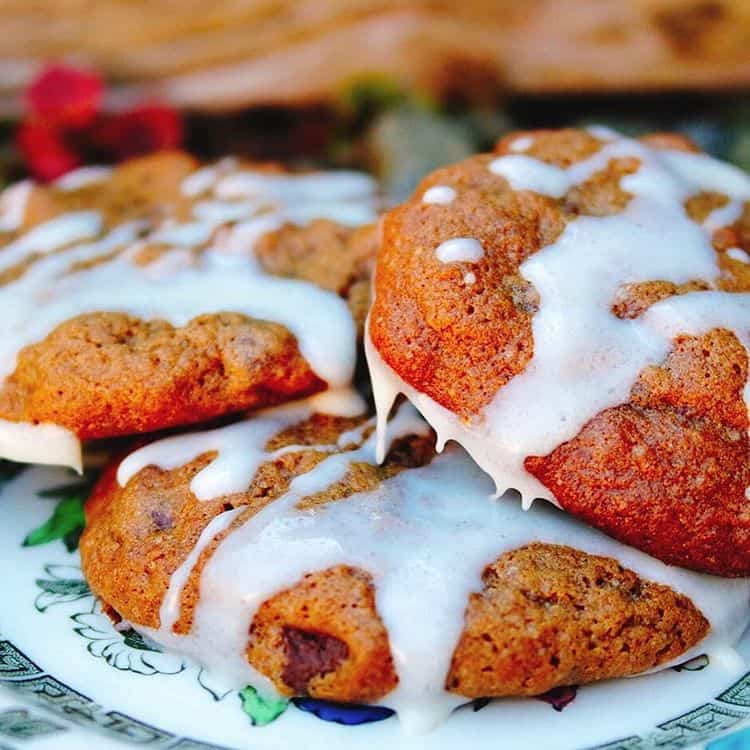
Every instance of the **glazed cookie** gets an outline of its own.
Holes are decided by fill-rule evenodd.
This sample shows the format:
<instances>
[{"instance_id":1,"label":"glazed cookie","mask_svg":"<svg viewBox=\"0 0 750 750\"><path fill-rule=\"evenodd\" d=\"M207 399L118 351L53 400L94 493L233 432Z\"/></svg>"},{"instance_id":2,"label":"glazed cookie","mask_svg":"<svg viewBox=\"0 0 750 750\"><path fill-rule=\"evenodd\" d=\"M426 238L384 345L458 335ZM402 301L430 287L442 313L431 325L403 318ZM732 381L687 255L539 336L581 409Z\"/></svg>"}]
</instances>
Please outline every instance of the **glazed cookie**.
<instances>
[{"instance_id":1,"label":"glazed cookie","mask_svg":"<svg viewBox=\"0 0 750 750\"><path fill-rule=\"evenodd\" d=\"M84 574L113 617L123 618L156 643L192 657L235 688L251 684L263 691L393 707L412 731L428 729L472 697L535 695L560 686L630 675L732 645L746 625L749 581L716 578L668 566L612 539L552 507L540 505L524 512L515 496L490 503L491 482L457 445L435 456L434 435L409 404L401 405L388 427L388 454L382 466L375 462L375 419L363 416L356 398L344 401L322 394L216 430L167 438L141 448L105 473L87 506L87 527L80 544Z\"/></svg>"},{"instance_id":2,"label":"glazed cookie","mask_svg":"<svg viewBox=\"0 0 750 750\"><path fill-rule=\"evenodd\" d=\"M384 418L397 392L407 394L437 431L440 443L456 439L493 478L499 492L515 487L527 503L542 497L579 516L609 534L668 563L725 576L750 575L748 371L750 321L750 178L737 169L706 156L680 135L660 134L636 141L602 129L520 132L500 140L494 154L480 155L430 174L409 201L385 214L367 348L379 412Z\"/></svg>"},{"instance_id":3,"label":"glazed cookie","mask_svg":"<svg viewBox=\"0 0 750 750\"><path fill-rule=\"evenodd\" d=\"M278 168L241 165L230 158L202 169L188 155L172 152L134 160L114 169L82 169L47 187L22 182L3 193L0 229L0 303L4 312L0 328L0 456L16 460L79 465L81 440L147 432L208 420L232 412L272 405L331 387L347 386L354 369L358 319L360 327L367 308L371 261L374 255L373 230L362 225L374 218L375 198L373 181L359 173L286 173Z\"/></svg>"}]
</instances>

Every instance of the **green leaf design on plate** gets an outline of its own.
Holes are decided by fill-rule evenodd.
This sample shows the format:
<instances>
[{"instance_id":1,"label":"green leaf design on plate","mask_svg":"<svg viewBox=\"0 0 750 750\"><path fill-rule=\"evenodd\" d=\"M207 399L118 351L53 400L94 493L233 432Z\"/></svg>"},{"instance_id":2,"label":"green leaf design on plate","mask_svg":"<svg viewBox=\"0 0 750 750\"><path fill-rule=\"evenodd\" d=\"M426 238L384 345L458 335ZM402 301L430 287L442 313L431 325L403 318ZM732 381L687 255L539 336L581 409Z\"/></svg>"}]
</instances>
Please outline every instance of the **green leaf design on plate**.
<instances>
[{"instance_id":1,"label":"green leaf design on plate","mask_svg":"<svg viewBox=\"0 0 750 750\"><path fill-rule=\"evenodd\" d=\"M289 701L285 699L277 699L265 698L259 694L257 690L251 686L246 686L239 694L243 711L249 716L251 721L254 726L264 726L276 720L288 707Z\"/></svg>"},{"instance_id":2,"label":"green leaf design on plate","mask_svg":"<svg viewBox=\"0 0 750 750\"><path fill-rule=\"evenodd\" d=\"M125 645L136 650L149 651L157 653L161 653L161 649L151 645L146 641L142 635L132 628L126 629L128 630L120 631Z\"/></svg>"},{"instance_id":3,"label":"green leaf design on plate","mask_svg":"<svg viewBox=\"0 0 750 750\"><path fill-rule=\"evenodd\" d=\"M58 539L62 539L68 551L72 552L77 549L80 536L85 526L84 501L83 496L68 496L59 501L52 515L46 522L29 533L23 541L23 547L35 546L46 544Z\"/></svg>"},{"instance_id":4,"label":"green leaf design on plate","mask_svg":"<svg viewBox=\"0 0 750 750\"><path fill-rule=\"evenodd\" d=\"M216 680L211 673L207 673L205 669L201 668L198 673L197 678L198 683L202 689L206 691L216 703L221 701L234 691L227 688L225 684Z\"/></svg>"},{"instance_id":5,"label":"green leaf design on plate","mask_svg":"<svg viewBox=\"0 0 750 750\"><path fill-rule=\"evenodd\" d=\"M50 577L36 579L36 585L41 591L35 601L35 608L40 612L45 612L48 608L57 604L70 603L91 596L91 592L78 567L65 565L48 564L44 566L44 571Z\"/></svg>"},{"instance_id":6,"label":"green leaf design on plate","mask_svg":"<svg viewBox=\"0 0 750 750\"><path fill-rule=\"evenodd\" d=\"M92 656L104 660L109 666L122 672L130 672L144 676L163 675L176 675L186 670L186 664L178 654L162 651L160 647L121 622L116 626L107 614L102 611L101 603L96 602L91 610L73 614L70 619L75 623L74 632L87 641L86 649Z\"/></svg>"}]
</instances>

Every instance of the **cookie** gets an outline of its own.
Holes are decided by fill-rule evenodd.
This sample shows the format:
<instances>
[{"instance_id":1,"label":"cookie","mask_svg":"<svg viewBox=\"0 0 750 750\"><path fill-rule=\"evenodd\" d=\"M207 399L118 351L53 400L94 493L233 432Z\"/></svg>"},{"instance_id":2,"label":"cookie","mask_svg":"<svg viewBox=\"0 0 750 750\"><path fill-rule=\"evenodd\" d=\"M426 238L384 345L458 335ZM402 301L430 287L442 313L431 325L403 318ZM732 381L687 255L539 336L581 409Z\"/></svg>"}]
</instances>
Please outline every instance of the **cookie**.
<instances>
[{"instance_id":1,"label":"cookie","mask_svg":"<svg viewBox=\"0 0 750 750\"><path fill-rule=\"evenodd\" d=\"M168 438L149 444L108 468L86 506L87 524L80 546L84 574L108 611L162 646L190 656L232 686L354 703L373 702L394 708L412 731L425 730L474 697L538 695L554 687L630 675L731 645L745 627L750 581L715 578L671 567L620 543L544 503L524 512L514 495L490 502L491 482L457 445L436 456L433 434L409 404L403 404L390 422L387 459L379 466L375 459L375 420L358 412L356 400L321 400L325 395L262 412L242 422L218 429Z\"/></svg>"},{"instance_id":2,"label":"cookie","mask_svg":"<svg viewBox=\"0 0 750 750\"><path fill-rule=\"evenodd\" d=\"M535 497L551 501L611 535L668 563L728 577L750 575L750 528L746 492L750 482L747 397L750 314L750 178L736 168L710 158L681 136L662 133L637 141L603 129L518 132L499 141L494 154L479 155L429 175L409 201L384 215L367 349L379 410L384 417L396 393L406 393L438 431L440 442L456 439L493 478L499 492L517 488L528 505Z\"/></svg>"},{"instance_id":3,"label":"cookie","mask_svg":"<svg viewBox=\"0 0 750 750\"><path fill-rule=\"evenodd\" d=\"M80 462L79 441L154 431L204 421L243 410L265 407L329 388L347 386L354 368L358 334L366 311L375 235L372 227L360 226L373 218L376 200L372 180L358 173L287 173L276 166L243 165L230 159L202 168L186 153L168 152L129 161L113 170L84 168L47 187L22 182L4 193L0 256L0 302L4 311L0 325L0 455L11 459L74 465Z\"/></svg>"},{"instance_id":4,"label":"cookie","mask_svg":"<svg viewBox=\"0 0 750 750\"><path fill-rule=\"evenodd\" d=\"M450 99L489 102L499 93L540 94L699 91L746 88L750 81L746 50L750 13L744 0L642 0L624 5L616 0L533 0L522 7L478 0L457 6L437 5L422 1L375 3L351 0L344 6L330 0L319 2L314 17L295 2L278 2L271 14L264 4L246 1L213 7L194 2L176 7L165 1L122 4L113 0L61 6L53 0L36 0L35 4L12 3L2 9L7 41L0 63L4 111L8 111L36 71L38 61L73 58L130 87L142 86L182 108L220 113L269 106L291 108L318 103L340 104L341 92L363 79L397 85L439 101Z\"/></svg>"}]
</instances>

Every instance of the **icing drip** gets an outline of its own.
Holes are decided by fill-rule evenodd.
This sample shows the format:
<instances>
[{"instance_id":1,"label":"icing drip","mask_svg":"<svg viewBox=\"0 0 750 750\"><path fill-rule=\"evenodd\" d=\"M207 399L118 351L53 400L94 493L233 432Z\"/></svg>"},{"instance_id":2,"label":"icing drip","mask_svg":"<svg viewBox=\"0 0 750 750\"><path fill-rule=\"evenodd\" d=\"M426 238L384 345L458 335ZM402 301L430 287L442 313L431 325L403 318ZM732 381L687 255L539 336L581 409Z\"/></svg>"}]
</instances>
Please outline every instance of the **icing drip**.
<instances>
[{"instance_id":1,"label":"icing drip","mask_svg":"<svg viewBox=\"0 0 750 750\"><path fill-rule=\"evenodd\" d=\"M449 186L441 186L430 187L423 195L422 199L424 203L431 204L440 204L444 205L449 204L456 198L456 190Z\"/></svg>"},{"instance_id":2,"label":"icing drip","mask_svg":"<svg viewBox=\"0 0 750 750\"><path fill-rule=\"evenodd\" d=\"M173 575L161 608L159 630L135 626L156 642L191 656L235 688L250 683L266 691L273 689L245 660L249 626L258 607L271 596L295 584L307 573L343 564L361 567L374 577L377 609L387 629L399 682L397 688L378 703L395 709L406 733L427 732L466 700L445 691L444 684L463 625L469 594L482 589L481 574L485 566L505 552L533 542L571 544L589 553L612 557L648 580L659 582L687 595L711 622L711 632L699 646L680 656L680 662L701 653L726 653L746 625L750 580L721 579L671 567L622 544L546 505L524 512L510 495L499 502L488 502L491 482L458 446L452 446L426 467L406 470L369 491L304 511L296 507L301 499L321 491L343 477L351 461L375 463L374 434L358 447L329 456L308 473L294 479L287 493L236 528L219 545L203 569L198 603L189 635L174 635L182 590L203 549L235 520L240 510L232 510L215 518L181 567ZM310 402L302 402L206 435L218 455L212 463L250 483L246 454L261 454L267 441L269 419L285 425L293 412L299 417L311 412ZM388 425L388 440L411 434L425 434L426 425L406 403ZM149 461L168 469L177 464L174 438L150 446ZM181 459L188 462L206 449L191 436L181 437ZM338 446L361 443L367 424L339 437ZM223 492L219 481L207 495ZM266 453L260 460L270 460L274 455Z\"/></svg>"},{"instance_id":3,"label":"icing drip","mask_svg":"<svg viewBox=\"0 0 750 750\"><path fill-rule=\"evenodd\" d=\"M82 455L80 443L75 435L63 427L53 424L18 423L0 419L0 456L10 461L69 466L79 473L82 471Z\"/></svg>"},{"instance_id":4,"label":"icing drip","mask_svg":"<svg viewBox=\"0 0 750 750\"><path fill-rule=\"evenodd\" d=\"M358 391L350 387L339 389L329 389L313 396L308 399L312 409L321 413L342 417L355 417L364 414L368 409L365 401Z\"/></svg>"},{"instance_id":5,"label":"icing drip","mask_svg":"<svg viewBox=\"0 0 750 750\"><path fill-rule=\"evenodd\" d=\"M512 487L521 492L526 507L538 496L554 502L553 496L522 466L527 455L546 455L578 434L587 421L606 409L626 402L636 377L648 365L662 363L677 334L700 335L715 327L729 328L749 350L750 294L696 292L658 302L638 319L619 320L609 309L618 289L626 283L663 279L679 284L695 279L720 277L717 256L710 242L712 229L737 219L743 203L750 198L750 179L742 171L701 154L654 150L636 141L599 130L608 142L593 156L564 170L515 153L492 161L489 169L506 177L517 190L534 190L558 198L619 157L635 157L641 162L638 171L621 179L621 188L634 196L621 213L604 217L581 216L568 224L556 242L531 255L518 269L540 294L540 308L532 319L534 357L525 370L501 388L484 412L465 422L404 382L380 359L369 341L366 347L381 426L397 393L404 393L438 431L440 445L451 439L461 443L495 482L498 494ZM730 203L711 213L702 227L689 219L682 205L688 197L702 191L716 191L729 195ZM745 401L750 404L750 388L745 387Z\"/></svg>"},{"instance_id":6,"label":"icing drip","mask_svg":"<svg viewBox=\"0 0 750 750\"><path fill-rule=\"evenodd\" d=\"M481 259L484 255L484 250L480 242L475 239L469 238L453 238L442 243L437 247L435 252L437 257L442 263L461 262L475 262Z\"/></svg>"},{"instance_id":7,"label":"icing drip","mask_svg":"<svg viewBox=\"0 0 750 750\"><path fill-rule=\"evenodd\" d=\"M192 205L190 218L181 223L169 219L154 227L145 221L124 223L102 234L102 218L97 211L79 211L61 215L34 228L0 250L0 271L33 259L21 277L0 287L4 315L0 321L0 379L14 371L17 353L26 345L43 340L56 326L83 313L102 311L127 313L143 319L162 319L180 327L201 314L229 311L282 324L296 336L299 349L317 375L333 387L346 387L352 376L356 354L356 330L346 302L336 294L304 281L266 274L250 250L259 237L287 222L304 224L315 218L330 218L354 225L374 219L376 202L373 180L355 173L312 173L296 176L231 171L234 163L227 160L187 177L182 191L202 196ZM156 262L143 266L135 262L138 251L148 244L170 245ZM32 440L19 450L32 461L36 441ZM39 450L45 461L53 461L53 442ZM11 441L0 437L0 446Z\"/></svg>"}]
</instances>

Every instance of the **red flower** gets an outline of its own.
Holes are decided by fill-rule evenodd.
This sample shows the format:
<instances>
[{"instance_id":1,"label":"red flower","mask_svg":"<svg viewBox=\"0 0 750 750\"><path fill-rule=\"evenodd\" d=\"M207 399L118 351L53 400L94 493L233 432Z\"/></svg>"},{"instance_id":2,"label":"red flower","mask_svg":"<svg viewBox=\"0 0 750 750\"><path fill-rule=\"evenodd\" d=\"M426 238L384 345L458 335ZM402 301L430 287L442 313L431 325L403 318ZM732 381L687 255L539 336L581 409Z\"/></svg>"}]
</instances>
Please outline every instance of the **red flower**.
<instances>
[{"instance_id":1,"label":"red flower","mask_svg":"<svg viewBox=\"0 0 750 750\"><path fill-rule=\"evenodd\" d=\"M100 107L104 89L101 79L96 74L62 66L50 66L31 84L26 93L26 103L28 111L32 118L50 127L65 127L80 128L92 123Z\"/></svg>"},{"instance_id":2,"label":"red flower","mask_svg":"<svg viewBox=\"0 0 750 750\"><path fill-rule=\"evenodd\" d=\"M160 103L147 103L120 114L105 118L96 129L95 138L97 145L119 160L160 150L179 148L183 140L183 125L181 117L174 109Z\"/></svg>"},{"instance_id":3,"label":"red flower","mask_svg":"<svg viewBox=\"0 0 750 750\"><path fill-rule=\"evenodd\" d=\"M102 81L96 74L61 66L53 66L43 71L26 92L27 117L17 132L17 143L31 173L40 180L50 181L89 161L119 160L164 149L178 148L183 140L183 124L179 113L164 104L146 103L120 114L104 114L100 112L104 89Z\"/></svg>"},{"instance_id":4,"label":"red flower","mask_svg":"<svg viewBox=\"0 0 750 750\"><path fill-rule=\"evenodd\" d=\"M17 134L17 142L29 169L34 177L42 181L51 181L80 166L81 161L77 153L67 144L59 131L42 124L29 122L21 125Z\"/></svg>"}]
</instances>

